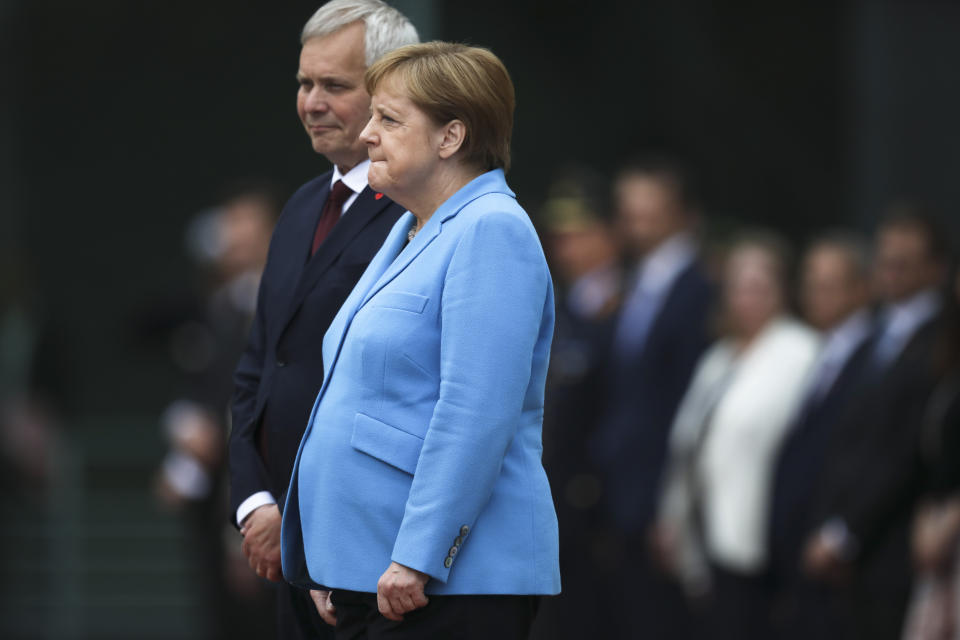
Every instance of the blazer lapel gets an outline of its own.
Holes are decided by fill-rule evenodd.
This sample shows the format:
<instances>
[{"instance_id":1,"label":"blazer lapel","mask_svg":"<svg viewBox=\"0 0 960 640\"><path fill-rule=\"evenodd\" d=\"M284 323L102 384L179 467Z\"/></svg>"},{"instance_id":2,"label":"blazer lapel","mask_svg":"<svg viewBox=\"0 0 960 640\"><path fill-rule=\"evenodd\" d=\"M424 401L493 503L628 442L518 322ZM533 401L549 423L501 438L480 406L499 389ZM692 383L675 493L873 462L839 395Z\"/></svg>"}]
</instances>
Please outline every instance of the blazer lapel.
<instances>
[{"instance_id":1,"label":"blazer lapel","mask_svg":"<svg viewBox=\"0 0 960 640\"><path fill-rule=\"evenodd\" d=\"M396 258L366 295L360 305L362 308L374 295L395 278L441 233L443 224L455 216L469 203L487 194L498 193L516 197L506 184L502 170L496 169L476 178L462 188L439 207L426 224Z\"/></svg>"},{"instance_id":2,"label":"blazer lapel","mask_svg":"<svg viewBox=\"0 0 960 640\"><path fill-rule=\"evenodd\" d=\"M378 253L377 253L334 319L324 337L323 349L324 353L325 383L329 378L330 371L337 359L347 331L355 315L369 297L367 293L371 288L392 265L398 255L404 248L408 231L414 220L414 215L406 211L394 226Z\"/></svg>"},{"instance_id":3,"label":"blazer lapel","mask_svg":"<svg viewBox=\"0 0 960 640\"><path fill-rule=\"evenodd\" d=\"M409 244L401 250L398 246L399 254L393 253L396 258L387 264L385 270L381 271L375 283L363 297L359 306L361 307L408 266L416 256L420 254L440 233L442 220L431 218L425 226L420 230ZM399 236L405 241L409 227L405 227L406 231Z\"/></svg>"},{"instance_id":4,"label":"blazer lapel","mask_svg":"<svg viewBox=\"0 0 960 640\"><path fill-rule=\"evenodd\" d=\"M313 228L303 234L297 250L307 261L289 306L284 326L284 330L296 313L307 295L339 256L344 248L366 227L371 220L393 202L387 198L376 199L373 191L368 186L359 195L356 200L333 229L312 257L307 258L313 238ZM324 196L324 202L329 191L329 186Z\"/></svg>"}]
</instances>

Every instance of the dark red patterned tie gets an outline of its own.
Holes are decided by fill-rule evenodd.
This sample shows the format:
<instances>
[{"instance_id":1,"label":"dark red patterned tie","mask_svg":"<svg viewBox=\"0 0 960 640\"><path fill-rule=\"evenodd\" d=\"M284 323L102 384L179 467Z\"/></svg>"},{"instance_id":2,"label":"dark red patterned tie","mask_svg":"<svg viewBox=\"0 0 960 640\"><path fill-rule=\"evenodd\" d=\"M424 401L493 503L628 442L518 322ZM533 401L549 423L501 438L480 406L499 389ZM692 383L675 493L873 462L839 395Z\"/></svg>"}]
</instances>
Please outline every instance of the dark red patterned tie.
<instances>
[{"instance_id":1,"label":"dark red patterned tie","mask_svg":"<svg viewBox=\"0 0 960 640\"><path fill-rule=\"evenodd\" d=\"M320 218L315 231L310 255L313 256L324 240L332 230L342 214L342 209L344 203L354 192L339 179L333 186L321 213Z\"/></svg>"}]
</instances>

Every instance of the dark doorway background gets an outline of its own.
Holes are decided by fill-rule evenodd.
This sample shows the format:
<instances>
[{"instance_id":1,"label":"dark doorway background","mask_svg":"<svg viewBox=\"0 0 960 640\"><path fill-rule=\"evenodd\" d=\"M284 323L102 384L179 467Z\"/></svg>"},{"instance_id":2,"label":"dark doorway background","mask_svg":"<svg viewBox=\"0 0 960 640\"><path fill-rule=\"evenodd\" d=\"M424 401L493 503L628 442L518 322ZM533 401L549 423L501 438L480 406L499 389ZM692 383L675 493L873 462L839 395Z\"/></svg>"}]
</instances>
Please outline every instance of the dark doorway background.
<instances>
[{"instance_id":1,"label":"dark doorway background","mask_svg":"<svg viewBox=\"0 0 960 640\"><path fill-rule=\"evenodd\" d=\"M626 157L651 146L678 150L698 172L707 216L770 225L798 238L826 225L851 224L867 229L887 200L899 196L923 197L953 220L960 190L960 86L954 71L960 56L960 5L942 2L758 3L490 0L483 2L406 2L425 35L489 46L503 58L514 77L518 92L512 184L527 207L534 210L554 169L571 161L609 172ZM18 255L51 328L67 352L70 405L82 413L141 411L158 405L164 374L132 344L125 324L131 313L187 277L180 242L186 219L212 202L223 183L243 177L268 177L288 192L327 167L306 143L293 110L299 29L316 3L166 2L7 0L4 15L5 122L3 248Z\"/></svg>"},{"instance_id":2,"label":"dark doorway background","mask_svg":"<svg viewBox=\"0 0 960 640\"><path fill-rule=\"evenodd\" d=\"M152 463L157 414L170 397L176 373L157 348L139 339L134 320L157 300L188 285L191 272L183 248L183 227L196 212L213 204L224 183L250 177L272 180L287 194L328 167L309 147L294 110L299 29L319 3L158 0L0 0L0 294L28 305L40 346L31 374L53 392L79 447L98 448L105 424L115 425L142 446L140 475L91 474L88 483L140 483ZM490 46L514 75L518 98L511 183L528 209L534 212L555 169L571 161L609 173L626 157L650 146L676 150L697 170L707 219L725 223L756 223L779 229L797 241L826 226L848 225L868 231L890 199L907 195L928 201L957 231L960 226L960 81L960 3L917 0L849 0L845 2L728 3L662 0L489 0L482 2L411 0L393 3L410 15L424 36ZM76 581L67 612L84 612Z\"/></svg>"}]
</instances>

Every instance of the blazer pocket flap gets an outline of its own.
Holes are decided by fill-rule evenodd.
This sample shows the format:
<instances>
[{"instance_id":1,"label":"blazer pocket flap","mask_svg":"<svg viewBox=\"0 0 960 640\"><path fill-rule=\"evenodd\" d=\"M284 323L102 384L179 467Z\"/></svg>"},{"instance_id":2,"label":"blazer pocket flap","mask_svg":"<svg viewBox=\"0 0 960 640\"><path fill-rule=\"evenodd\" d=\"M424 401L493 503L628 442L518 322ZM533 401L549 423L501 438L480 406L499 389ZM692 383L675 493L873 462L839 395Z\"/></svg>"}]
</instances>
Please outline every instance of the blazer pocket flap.
<instances>
[{"instance_id":1,"label":"blazer pocket flap","mask_svg":"<svg viewBox=\"0 0 960 640\"><path fill-rule=\"evenodd\" d=\"M419 437L363 414L358 413L355 418L351 439L351 446L360 451L412 475L415 472L423 442Z\"/></svg>"},{"instance_id":2,"label":"blazer pocket flap","mask_svg":"<svg viewBox=\"0 0 960 640\"><path fill-rule=\"evenodd\" d=\"M374 306L385 307L418 313L422 313L429 299L430 298L417 294L395 291L385 291L376 295L372 301Z\"/></svg>"}]
</instances>

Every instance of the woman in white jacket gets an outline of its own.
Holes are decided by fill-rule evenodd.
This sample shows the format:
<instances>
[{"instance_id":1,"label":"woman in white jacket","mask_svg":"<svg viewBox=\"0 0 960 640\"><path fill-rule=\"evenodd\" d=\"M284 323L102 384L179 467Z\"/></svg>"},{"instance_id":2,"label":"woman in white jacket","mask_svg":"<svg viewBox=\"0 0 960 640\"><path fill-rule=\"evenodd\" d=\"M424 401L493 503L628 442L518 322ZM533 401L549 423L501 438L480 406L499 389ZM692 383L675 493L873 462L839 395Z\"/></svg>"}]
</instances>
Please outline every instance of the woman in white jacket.
<instances>
[{"instance_id":1,"label":"woman in white jacket","mask_svg":"<svg viewBox=\"0 0 960 640\"><path fill-rule=\"evenodd\" d=\"M656 538L662 558L693 594L710 592L709 623L712 638L736 638L742 640L769 637L764 626L768 615L763 578L766 562L766 532L773 467L778 449L803 398L819 346L816 334L787 315L786 259L784 245L774 236L756 232L734 243L725 266L723 289L723 335L701 359L674 423Z\"/></svg>"}]
</instances>

